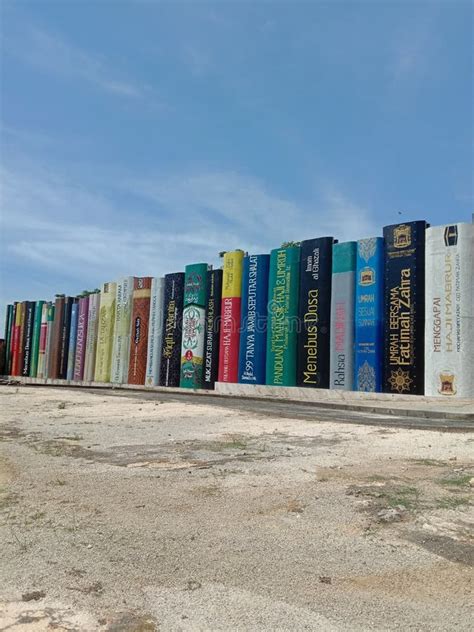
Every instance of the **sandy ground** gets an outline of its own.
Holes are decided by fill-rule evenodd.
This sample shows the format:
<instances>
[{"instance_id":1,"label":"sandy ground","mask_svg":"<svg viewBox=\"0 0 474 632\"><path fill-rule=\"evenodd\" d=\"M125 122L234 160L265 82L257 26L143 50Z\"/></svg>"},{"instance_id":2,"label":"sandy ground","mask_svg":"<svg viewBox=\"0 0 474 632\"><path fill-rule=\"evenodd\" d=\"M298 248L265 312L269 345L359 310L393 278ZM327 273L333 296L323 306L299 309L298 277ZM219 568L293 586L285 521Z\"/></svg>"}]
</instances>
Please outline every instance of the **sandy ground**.
<instances>
[{"instance_id":1,"label":"sandy ground","mask_svg":"<svg viewBox=\"0 0 474 632\"><path fill-rule=\"evenodd\" d=\"M298 420L229 409L221 400L216 406L164 401L74 390L24 387L0 387L0 551L0 630L24 631L149 632L156 630L318 630L322 631L397 630L472 630L473 534L473 462L474 434L374 427L344 423L344 412L338 421Z\"/></svg>"}]
</instances>

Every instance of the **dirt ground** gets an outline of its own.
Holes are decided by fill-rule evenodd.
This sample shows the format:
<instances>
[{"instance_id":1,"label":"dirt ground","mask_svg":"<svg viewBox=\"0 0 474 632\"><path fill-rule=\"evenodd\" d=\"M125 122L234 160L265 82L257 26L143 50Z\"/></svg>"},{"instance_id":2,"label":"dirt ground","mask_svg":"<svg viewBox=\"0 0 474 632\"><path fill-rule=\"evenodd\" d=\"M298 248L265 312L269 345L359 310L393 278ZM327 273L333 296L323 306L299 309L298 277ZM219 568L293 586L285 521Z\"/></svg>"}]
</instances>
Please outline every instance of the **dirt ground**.
<instances>
[{"instance_id":1,"label":"dirt ground","mask_svg":"<svg viewBox=\"0 0 474 632\"><path fill-rule=\"evenodd\" d=\"M1 386L0 391L0 631L133 632L215 630L299 630L342 631L381 630L472 630L474 487L474 434L388 428L344 423L344 413L335 421L304 420L229 409L221 399L215 405L161 401L158 393L156 399L63 389Z\"/></svg>"}]
</instances>

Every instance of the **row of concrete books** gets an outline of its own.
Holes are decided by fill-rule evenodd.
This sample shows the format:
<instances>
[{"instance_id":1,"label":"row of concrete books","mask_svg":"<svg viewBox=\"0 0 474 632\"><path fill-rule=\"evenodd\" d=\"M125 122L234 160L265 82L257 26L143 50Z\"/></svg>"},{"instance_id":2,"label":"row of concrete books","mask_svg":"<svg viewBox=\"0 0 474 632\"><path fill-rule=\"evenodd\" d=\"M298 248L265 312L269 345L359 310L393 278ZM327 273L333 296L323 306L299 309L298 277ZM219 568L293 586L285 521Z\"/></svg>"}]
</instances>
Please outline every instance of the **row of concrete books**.
<instances>
[{"instance_id":1,"label":"row of concrete books","mask_svg":"<svg viewBox=\"0 0 474 632\"><path fill-rule=\"evenodd\" d=\"M5 374L87 381L172 386L188 388L213 388L216 381L395 393L474 397L474 226L466 223L431 228L423 220L384 227L383 236L339 244L333 237L314 238L272 250L270 254L247 255L241 250L224 253L222 269L213 269L205 263L187 265L185 271L158 277L127 277L102 286L101 291L80 297L57 296L53 304L44 301L16 303L8 306L5 339Z\"/></svg>"}]
</instances>

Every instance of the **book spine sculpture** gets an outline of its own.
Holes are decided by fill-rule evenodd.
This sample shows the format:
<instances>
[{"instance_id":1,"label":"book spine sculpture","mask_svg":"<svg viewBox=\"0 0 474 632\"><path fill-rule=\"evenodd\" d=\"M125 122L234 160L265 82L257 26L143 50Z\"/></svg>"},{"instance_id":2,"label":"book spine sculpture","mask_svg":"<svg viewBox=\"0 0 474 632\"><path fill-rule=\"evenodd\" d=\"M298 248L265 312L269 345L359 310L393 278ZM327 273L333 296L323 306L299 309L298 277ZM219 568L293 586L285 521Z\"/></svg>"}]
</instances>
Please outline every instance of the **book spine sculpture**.
<instances>
[{"instance_id":1,"label":"book spine sculpture","mask_svg":"<svg viewBox=\"0 0 474 632\"><path fill-rule=\"evenodd\" d=\"M60 374L60 354L61 338L63 322L64 304L65 300L64 296L57 296L55 300L54 321L52 331L51 345L49 351L49 365L48 374L51 379L58 379Z\"/></svg>"},{"instance_id":2,"label":"book spine sculpture","mask_svg":"<svg viewBox=\"0 0 474 632\"><path fill-rule=\"evenodd\" d=\"M180 364L182 332L182 319L184 292L184 273L180 272L165 275L163 327L163 335L161 356L160 377L160 385L174 387L178 387L180 380Z\"/></svg>"},{"instance_id":3,"label":"book spine sculpture","mask_svg":"<svg viewBox=\"0 0 474 632\"><path fill-rule=\"evenodd\" d=\"M73 301L73 297L65 297L64 302L63 318L61 328L61 334L59 350L59 354L60 358L59 363L59 378L64 380L67 379L67 369L69 346L69 342L71 318L71 313Z\"/></svg>"},{"instance_id":4,"label":"book spine sculpture","mask_svg":"<svg viewBox=\"0 0 474 632\"><path fill-rule=\"evenodd\" d=\"M148 333L152 277L134 277L134 284L132 302L131 333L129 362L128 375L128 383L136 385L145 385L145 380L147 356Z\"/></svg>"},{"instance_id":5,"label":"book spine sculpture","mask_svg":"<svg viewBox=\"0 0 474 632\"><path fill-rule=\"evenodd\" d=\"M27 315L27 308L28 302L24 301L20 303L20 326L19 337L18 360L18 375L22 376L23 374L24 352L25 348L25 338Z\"/></svg>"},{"instance_id":6,"label":"book spine sculpture","mask_svg":"<svg viewBox=\"0 0 474 632\"><path fill-rule=\"evenodd\" d=\"M221 305L222 299L222 279L223 273L221 269L207 271L206 313L205 339L204 356L204 371L203 388L213 390L218 377L219 350L220 328Z\"/></svg>"},{"instance_id":7,"label":"book spine sculpture","mask_svg":"<svg viewBox=\"0 0 474 632\"><path fill-rule=\"evenodd\" d=\"M39 348L41 323L44 301L40 300L35 303L32 342L31 356L30 369L29 373L30 377L37 377L39 354Z\"/></svg>"},{"instance_id":8,"label":"book spine sculpture","mask_svg":"<svg viewBox=\"0 0 474 632\"><path fill-rule=\"evenodd\" d=\"M7 307L6 315L5 334L5 352L4 375L10 375L11 367L11 339L12 337L13 325L14 305L10 304Z\"/></svg>"},{"instance_id":9,"label":"book spine sculpture","mask_svg":"<svg viewBox=\"0 0 474 632\"><path fill-rule=\"evenodd\" d=\"M354 384L354 323L355 289L356 242L346 242L333 245L333 270L332 281L330 339L330 388L340 390L353 390Z\"/></svg>"},{"instance_id":10,"label":"book spine sculpture","mask_svg":"<svg viewBox=\"0 0 474 632\"><path fill-rule=\"evenodd\" d=\"M160 277L152 278L150 305L149 328L147 351L147 360L145 382L145 386L155 386L159 384L162 343L163 319L164 289L164 278Z\"/></svg>"},{"instance_id":11,"label":"book spine sculpture","mask_svg":"<svg viewBox=\"0 0 474 632\"><path fill-rule=\"evenodd\" d=\"M76 348L77 342L77 332L78 314L78 310L79 306L78 299L74 299L72 304L71 311L71 320L70 324L69 345L68 353L67 372L67 376L66 376L68 380L73 380Z\"/></svg>"},{"instance_id":12,"label":"book spine sculpture","mask_svg":"<svg viewBox=\"0 0 474 632\"><path fill-rule=\"evenodd\" d=\"M134 278L130 276L119 280L117 284L115 321L114 330L114 341L112 353L111 381L115 383L122 383L126 384L128 380L128 373L130 345L132 302Z\"/></svg>"},{"instance_id":13,"label":"book spine sculpture","mask_svg":"<svg viewBox=\"0 0 474 632\"><path fill-rule=\"evenodd\" d=\"M224 253L221 311L221 322L218 375L219 382L227 382L234 383L238 382L240 330L241 308L242 274L244 252L240 250Z\"/></svg>"},{"instance_id":14,"label":"book spine sculpture","mask_svg":"<svg viewBox=\"0 0 474 632\"><path fill-rule=\"evenodd\" d=\"M355 387L357 391L378 392L382 391L383 339L383 239L376 237L357 241L356 287L355 324Z\"/></svg>"},{"instance_id":15,"label":"book spine sculpture","mask_svg":"<svg viewBox=\"0 0 474 632\"><path fill-rule=\"evenodd\" d=\"M270 263L268 303L268 321L266 371L266 383L269 385L296 386L296 362L298 319L299 265L300 259L300 248L295 246L271 250Z\"/></svg>"},{"instance_id":16,"label":"book spine sculpture","mask_svg":"<svg viewBox=\"0 0 474 632\"><path fill-rule=\"evenodd\" d=\"M268 289L270 255L255 255L245 256L243 262L240 345L239 354L239 382L246 384L265 384L267 323Z\"/></svg>"},{"instance_id":17,"label":"book spine sculpture","mask_svg":"<svg viewBox=\"0 0 474 632\"><path fill-rule=\"evenodd\" d=\"M9 354L9 358L8 375L13 375L13 363L14 365L13 351L15 331L16 323L17 303L14 301L11 315L10 334Z\"/></svg>"},{"instance_id":18,"label":"book spine sculpture","mask_svg":"<svg viewBox=\"0 0 474 632\"><path fill-rule=\"evenodd\" d=\"M332 236L301 241L300 266L299 303L298 312L300 327L297 343L297 385L306 387L329 388L330 378L330 329L331 307L332 267L332 252L335 241Z\"/></svg>"},{"instance_id":19,"label":"book spine sculpture","mask_svg":"<svg viewBox=\"0 0 474 632\"><path fill-rule=\"evenodd\" d=\"M51 378L51 354L53 343L54 326L55 312L55 305L51 301L48 305L47 318L47 330L46 345L44 363L44 378Z\"/></svg>"},{"instance_id":20,"label":"book spine sculpture","mask_svg":"<svg viewBox=\"0 0 474 632\"><path fill-rule=\"evenodd\" d=\"M76 381L82 381L84 378L84 371L86 348L88 326L89 296L84 296L79 298L78 305L77 327L76 338L76 346L74 363L73 380Z\"/></svg>"},{"instance_id":21,"label":"book spine sculpture","mask_svg":"<svg viewBox=\"0 0 474 632\"><path fill-rule=\"evenodd\" d=\"M389 393L408 394L424 394L424 388L425 263L425 232L428 225L423 220L383 227L384 243L384 391Z\"/></svg>"},{"instance_id":22,"label":"book spine sculpture","mask_svg":"<svg viewBox=\"0 0 474 632\"><path fill-rule=\"evenodd\" d=\"M41 313L40 329L39 342L38 355L37 378L45 378L45 361L47 338L47 320L48 308L51 303L44 302L42 306Z\"/></svg>"},{"instance_id":23,"label":"book spine sculpture","mask_svg":"<svg viewBox=\"0 0 474 632\"><path fill-rule=\"evenodd\" d=\"M19 376L19 351L20 339L21 317L21 305L18 301L14 305L13 323L12 332L11 355L11 375L15 376Z\"/></svg>"},{"instance_id":24,"label":"book spine sculpture","mask_svg":"<svg viewBox=\"0 0 474 632\"><path fill-rule=\"evenodd\" d=\"M184 388L203 388L203 362L205 338L205 313L208 265L204 263L186 265L185 274L182 327L181 360L180 386Z\"/></svg>"},{"instance_id":25,"label":"book spine sculpture","mask_svg":"<svg viewBox=\"0 0 474 632\"><path fill-rule=\"evenodd\" d=\"M97 344L95 370L95 376L94 378L96 382L110 382L114 326L115 320L116 292L117 287L115 282L108 282L103 284L100 295L99 320L97 339Z\"/></svg>"},{"instance_id":26,"label":"book spine sculpture","mask_svg":"<svg viewBox=\"0 0 474 632\"><path fill-rule=\"evenodd\" d=\"M461 223L452 225L428 228L426 232L426 285L425 308L426 319L425 338L425 395L464 398L474 398L474 225Z\"/></svg>"},{"instance_id":27,"label":"book spine sculpture","mask_svg":"<svg viewBox=\"0 0 474 632\"><path fill-rule=\"evenodd\" d=\"M89 382L94 380L95 360L97 342L98 324L98 312L100 300L100 294L97 292L89 295L88 314L88 323L85 353L84 368L84 373L83 380Z\"/></svg>"}]
</instances>

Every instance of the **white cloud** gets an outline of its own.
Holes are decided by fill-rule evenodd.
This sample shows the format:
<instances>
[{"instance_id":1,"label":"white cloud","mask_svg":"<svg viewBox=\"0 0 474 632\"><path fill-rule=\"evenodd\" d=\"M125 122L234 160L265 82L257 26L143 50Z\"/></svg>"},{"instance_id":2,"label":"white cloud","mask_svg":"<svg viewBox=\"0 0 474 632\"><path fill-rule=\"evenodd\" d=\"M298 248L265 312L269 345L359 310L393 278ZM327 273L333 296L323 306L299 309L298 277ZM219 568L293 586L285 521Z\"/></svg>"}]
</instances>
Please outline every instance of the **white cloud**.
<instances>
[{"instance_id":1,"label":"white cloud","mask_svg":"<svg viewBox=\"0 0 474 632\"><path fill-rule=\"evenodd\" d=\"M40 168L24 162L2 172L1 212L4 256L12 269L20 266L35 273L25 276L19 297L17 287L12 286L2 290L1 302L24 297L38 298L37 278L47 278L50 296L59 291L77 292L126 274L155 276L183 269L188 262L205 261L219 266L218 251L240 247L251 252L266 252L288 240L297 240L331 234L343 240L369 236L377 233L369 211L349 201L338 190L327 188L318 204L299 204L272 193L260 180L232 172L198 172L176 175L123 178L123 174L111 178L107 185L79 184L55 170ZM44 297L44 283L40 289Z\"/></svg>"},{"instance_id":2,"label":"white cloud","mask_svg":"<svg viewBox=\"0 0 474 632\"><path fill-rule=\"evenodd\" d=\"M323 234L335 234L342 240L364 237L376 228L368 210L346 199L343 194L333 187L325 186L321 198L313 203L296 203L270 192L262 181L233 172L199 172L179 176L153 177L131 180L123 184L137 195L151 200L177 217L183 218L187 225L194 228L202 226L212 234L214 225L223 226L227 235L236 241L225 245L226 249L243 242L245 249L249 249L251 244L260 249L267 249L278 246L282 241L303 239Z\"/></svg>"},{"instance_id":3,"label":"white cloud","mask_svg":"<svg viewBox=\"0 0 474 632\"><path fill-rule=\"evenodd\" d=\"M396 83L414 77L418 77L424 73L431 65L435 48L434 33L439 10L432 6L429 11L423 12L423 17L417 20L413 20L411 24L398 34L394 40L389 70L392 80Z\"/></svg>"},{"instance_id":4,"label":"white cloud","mask_svg":"<svg viewBox=\"0 0 474 632\"><path fill-rule=\"evenodd\" d=\"M10 33L6 39L6 51L30 65L47 73L67 78L80 79L93 85L97 88L108 93L131 98L141 98L147 96L150 92L149 88L130 80L126 80L117 76L116 71L111 69L110 64L103 57L85 51L60 37L35 26L27 25L20 31Z\"/></svg>"}]
</instances>

